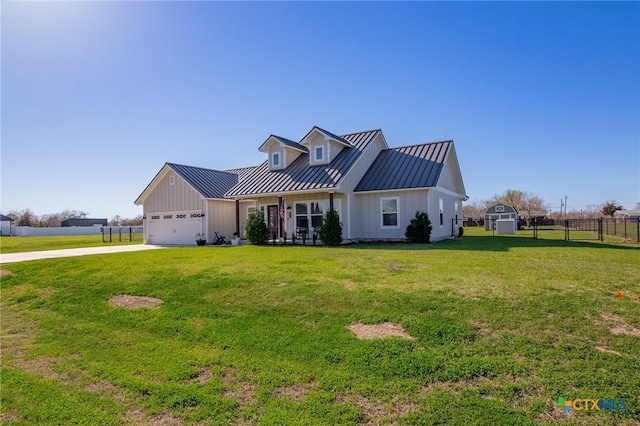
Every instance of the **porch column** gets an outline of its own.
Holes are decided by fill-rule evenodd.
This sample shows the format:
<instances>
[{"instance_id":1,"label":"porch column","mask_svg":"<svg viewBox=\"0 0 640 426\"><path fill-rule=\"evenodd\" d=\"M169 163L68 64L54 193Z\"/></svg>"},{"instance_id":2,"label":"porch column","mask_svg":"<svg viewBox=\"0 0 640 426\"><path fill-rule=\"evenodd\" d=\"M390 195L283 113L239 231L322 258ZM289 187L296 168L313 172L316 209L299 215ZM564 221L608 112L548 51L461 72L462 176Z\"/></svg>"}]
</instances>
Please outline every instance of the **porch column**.
<instances>
[{"instance_id":1,"label":"porch column","mask_svg":"<svg viewBox=\"0 0 640 426\"><path fill-rule=\"evenodd\" d=\"M237 198L235 201L235 207L236 227L236 232L239 236L240 234L240 202Z\"/></svg>"},{"instance_id":2,"label":"porch column","mask_svg":"<svg viewBox=\"0 0 640 426\"><path fill-rule=\"evenodd\" d=\"M283 198L284 197L280 196L278 198L278 205L279 227L279 237L283 235L284 229L285 210Z\"/></svg>"},{"instance_id":3,"label":"porch column","mask_svg":"<svg viewBox=\"0 0 640 426\"><path fill-rule=\"evenodd\" d=\"M334 209L334 194L335 193L331 192L329 194L329 209L332 210Z\"/></svg>"}]
</instances>

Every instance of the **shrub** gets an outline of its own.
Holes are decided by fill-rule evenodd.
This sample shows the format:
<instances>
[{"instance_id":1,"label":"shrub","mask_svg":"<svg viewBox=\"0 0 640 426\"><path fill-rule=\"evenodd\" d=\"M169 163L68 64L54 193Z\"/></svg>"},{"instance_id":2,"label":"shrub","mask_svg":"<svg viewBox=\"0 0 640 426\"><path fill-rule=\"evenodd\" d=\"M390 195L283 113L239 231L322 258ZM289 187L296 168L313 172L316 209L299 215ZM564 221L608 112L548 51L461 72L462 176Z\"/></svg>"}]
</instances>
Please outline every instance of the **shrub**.
<instances>
[{"instance_id":1,"label":"shrub","mask_svg":"<svg viewBox=\"0 0 640 426\"><path fill-rule=\"evenodd\" d=\"M414 243L429 243L432 229L431 222L429 218L427 213L417 211L415 217L416 218L411 219L410 223L407 227L405 234L405 236L409 242Z\"/></svg>"},{"instance_id":2,"label":"shrub","mask_svg":"<svg viewBox=\"0 0 640 426\"><path fill-rule=\"evenodd\" d=\"M320 228L318 232L319 237L325 245L335 246L342 244L342 226L339 220L339 216L336 210L330 209L325 216L323 224Z\"/></svg>"},{"instance_id":3,"label":"shrub","mask_svg":"<svg viewBox=\"0 0 640 426\"><path fill-rule=\"evenodd\" d=\"M249 214L248 220L245 224L245 234L248 240L252 243L258 245L263 245L267 243L268 237L269 232L266 224L264 219L264 215L261 211L257 211Z\"/></svg>"}]
</instances>

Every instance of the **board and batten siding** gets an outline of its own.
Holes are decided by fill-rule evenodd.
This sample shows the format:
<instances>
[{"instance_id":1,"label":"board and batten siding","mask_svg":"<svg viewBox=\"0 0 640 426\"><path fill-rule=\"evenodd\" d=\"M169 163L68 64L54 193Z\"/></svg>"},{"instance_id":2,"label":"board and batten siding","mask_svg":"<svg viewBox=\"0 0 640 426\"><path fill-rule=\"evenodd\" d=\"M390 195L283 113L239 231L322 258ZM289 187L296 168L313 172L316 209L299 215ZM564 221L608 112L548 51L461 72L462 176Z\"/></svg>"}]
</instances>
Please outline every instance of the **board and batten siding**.
<instances>
[{"instance_id":1,"label":"board and batten siding","mask_svg":"<svg viewBox=\"0 0 640 426\"><path fill-rule=\"evenodd\" d=\"M188 211L195 210L202 211L204 205L202 196L195 190L183 179L178 175L172 172L168 172L161 180L144 202L143 209L145 215L151 213L167 212ZM173 185L171 185L171 176L173 176Z\"/></svg>"},{"instance_id":2,"label":"board and batten siding","mask_svg":"<svg viewBox=\"0 0 640 426\"><path fill-rule=\"evenodd\" d=\"M461 198L438 191L436 187L435 189L429 189L428 199L429 207L428 213L432 226L431 240L436 241L453 236L452 229L452 221L455 217L455 203L458 202L458 212L459 222L458 226L462 227L462 203ZM443 224L440 226L439 207L439 199L443 198Z\"/></svg>"},{"instance_id":3,"label":"board and batten siding","mask_svg":"<svg viewBox=\"0 0 640 426\"><path fill-rule=\"evenodd\" d=\"M381 240L401 240L405 239L405 231L410 221L415 215L416 211L427 211L427 189L403 191L403 190L366 193L367 192L356 193L354 199L356 205L352 207L354 211L360 213L352 219L352 239ZM394 228L382 227L381 199L397 197L399 202L398 221L398 226Z\"/></svg>"},{"instance_id":4,"label":"board and batten siding","mask_svg":"<svg viewBox=\"0 0 640 426\"><path fill-rule=\"evenodd\" d=\"M340 182L336 189L343 193L352 193L355 188L360 181L371 166L379 154L384 148L384 143L379 132L375 139L368 144L356 162L346 174Z\"/></svg>"},{"instance_id":5,"label":"board and batten siding","mask_svg":"<svg viewBox=\"0 0 640 426\"><path fill-rule=\"evenodd\" d=\"M236 210L235 201L231 200L212 200L210 199L205 201L207 202L206 216L207 224L207 240L212 242L215 241L215 231L225 236L228 242L231 239L235 231L236 215Z\"/></svg>"},{"instance_id":6,"label":"board and batten siding","mask_svg":"<svg viewBox=\"0 0 640 426\"><path fill-rule=\"evenodd\" d=\"M438 181L438 185L445 189L455 192L459 192L459 184L456 182L449 163L445 163L441 173L440 178Z\"/></svg>"}]
</instances>

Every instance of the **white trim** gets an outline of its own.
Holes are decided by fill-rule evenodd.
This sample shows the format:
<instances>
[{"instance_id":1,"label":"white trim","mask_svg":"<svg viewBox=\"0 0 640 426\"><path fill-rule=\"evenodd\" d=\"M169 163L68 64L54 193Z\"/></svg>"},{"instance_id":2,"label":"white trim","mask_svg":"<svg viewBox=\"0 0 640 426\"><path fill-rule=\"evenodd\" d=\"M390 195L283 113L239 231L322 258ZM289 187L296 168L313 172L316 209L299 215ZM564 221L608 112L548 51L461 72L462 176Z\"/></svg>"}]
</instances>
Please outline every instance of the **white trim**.
<instances>
[{"instance_id":1,"label":"white trim","mask_svg":"<svg viewBox=\"0 0 640 426\"><path fill-rule=\"evenodd\" d=\"M459 198L463 200L467 200L467 196L462 194L457 193L453 191L438 186L434 187L430 187L429 189L432 189L437 191L445 195L447 195Z\"/></svg>"},{"instance_id":2,"label":"white trim","mask_svg":"<svg viewBox=\"0 0 640 426\"><path fill-rule=\"evenodd\" d=\"M440 196L438 196L438 215L439 227L442 228L444 227L444 221L445 223L444 216L444 197Z\"/></svg>"},{"instance_id":3,"label":"white trim","mask_svg":"<svg viewBox=\"0 0 640 426\"><path fill-rule=\"evenodd\" d=\"M413 188L395 189L381 190L363 191L353 192L354 195L363 195L378 194L382 194L403 191L409 192L418 191L425 191L430 190L435 188L433 187L420 187L418 188Z\"/></svg>"},{"instance_id":4,"label":"white trim","mask_svg":"<svg viewBox=\"0 0 640 426\"><path fill-rule=\"evenodd\" d=\"M203 226L204 230L203 231L206 239L210 241L209 236L209 204L206 200L204 203L204 210L205 216L203 222L204 222Z\"/></svg>"},{"instance_id":5,"label":"white trim","mask_svg":"<svg viewBox=\"0 0 640 426\"><path fill-rule=\"evenodd\" d=\"M229 197L235 197L232 199L241 199L243 200L267 197L280 196L286 197L284 196L303 194L311 194L325 192L327 193L332 192L342 194L345 192L335 192L335 187L328 187L326 188L312 189L291 191L283 192L278 192L259 194L235 195Z\"/></svg>"},{"instance_id":6,"label":"white trim","mask_svg":"<svg viewBox=\"0 0 640 426\"><path fill-rule=\"evenodd\" d=\"M400 201L399 197L380 197L380 220L381 218L380 225L381 229L399 229L400 217ZM396 225L384 225L384 218L383 203L388 200L396 200ZM391 211L387 213L392 213Z\"/></svg>"},{"instance_id":7,"label":"white trim","mask_svg":"<svg viewBox=\"0 0 640 426\"><path fill-rule=\"evenodd\" d=\"M313 157L315 162L324 162L326 161L325 154L326 149L326 145L318 145L314 147L314 153ZM321 155L319 159L317 155L318 154L318 150L319 148L322 155Z\"/></svg>"},{"instance_id":8,"label":"white trim","mask_svg":"<svg viewBox=\"0 0 640 426\"><path fill-rule=\"evenodd\" d=\"M352 213L351 208L351 194L346 194L347 214L347 226L348 230L347 235L347 239L351 239L352 232L351 227L351 217ZM334 200L335 202L335 197Z\"/></svg>"}]
</instances>

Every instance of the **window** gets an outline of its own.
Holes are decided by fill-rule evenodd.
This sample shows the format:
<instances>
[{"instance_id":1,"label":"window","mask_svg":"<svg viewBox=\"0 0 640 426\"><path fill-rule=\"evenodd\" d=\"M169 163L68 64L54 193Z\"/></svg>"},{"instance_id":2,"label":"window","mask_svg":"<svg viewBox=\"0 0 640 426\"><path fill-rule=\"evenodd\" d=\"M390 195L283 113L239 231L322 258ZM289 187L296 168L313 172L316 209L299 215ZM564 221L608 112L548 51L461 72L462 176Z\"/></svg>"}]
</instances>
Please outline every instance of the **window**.
<instances>
[{"instance_id":1,"label":"window","mask_svg":"<svg viewBox=\"0 0 640 426\"><path fill-rule=\"evenodd\" d=\"M323 224L324 216L329 209L329 200L321 200L323 201L299 202L295 203L296 228L309 231L310 233L319 228ZM340 215L340 200L334 200L334 208Z\"/></svg>"},{"instance_id":2,"label":"window","mask_svg":"<svg viewBox=\"0 0 640 426\"><path fill-rule=\"evenodd\" d=\"M315 148L315 161L323 161L324 159L324 148L323 146L319 146Z\"/></svg>"},{"instance_id":3,"label":"window","mask_svg":"<svg viewBox=\"0 0 640 426\"><path fill-rule=\"evenodd\" d=\"M272 167L276 167L280 166L280 153L276 153L278 152L272 154Z\"/></svg>"},{"instance_id":4,"label":"window","mask_svg":"<svg viewBox=\"0 0 640 426\"><path fill-rule=\"evenodd\" d=\"M459 202L457 201L456 200L454 204L455 214L455 223L457 226L458 222L458 218Z\"/></svg>"},{"instance_id":5,"label":"window","mask_svg":"<svg viewBox=\"0 0 640 426\"><path fill-rule=\"evenodd\" d=\"M398 227L398 220L399 200L396 196L395 198L381 198L382 227Z\"/></svg>"},{"instance_id":6,"label":"window","mask_svg":"<svg viewBox=\"0 0 640 426\"><path fill-rule=\"evenodd\" d=\"M308 217L308 208L307 203L295 203L296 223L296 228L300 228L304 230L308 230L309 224Z\"/></svg>"},{"instance_id":7,"label":"window","mask_svg":"<svg viewBox=\"0 0 640 426\"><path fill-rule=\"evenodd\" d=\"M439 202L439 225L442 227L444 224L444 214L443 216L444 204L442 196L441 198L440 196L438 200Z\"/></svg>"}]
</instances>

